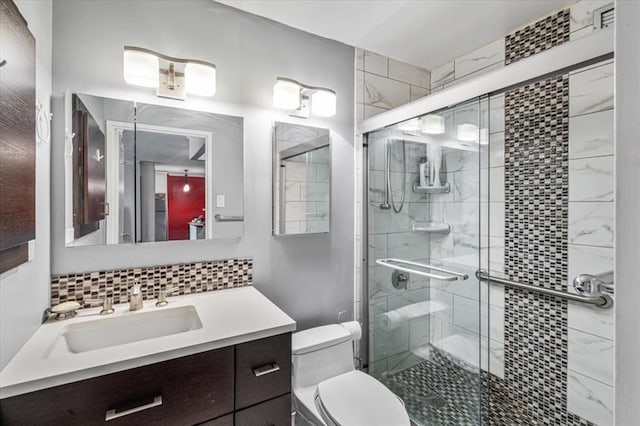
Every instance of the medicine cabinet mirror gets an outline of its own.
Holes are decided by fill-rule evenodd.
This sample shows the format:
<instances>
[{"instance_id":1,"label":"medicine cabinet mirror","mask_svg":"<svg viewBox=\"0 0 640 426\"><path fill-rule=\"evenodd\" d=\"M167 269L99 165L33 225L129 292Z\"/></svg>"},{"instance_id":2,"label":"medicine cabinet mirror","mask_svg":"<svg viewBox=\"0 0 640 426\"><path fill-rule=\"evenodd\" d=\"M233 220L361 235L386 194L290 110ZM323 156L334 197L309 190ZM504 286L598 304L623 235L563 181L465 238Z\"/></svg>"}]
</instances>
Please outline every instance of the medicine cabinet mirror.
<instances>
[{"instance_id":1,"label":"medicine cabinet mirror","mask_svg":"<svg viewBox=\"0 0 640 426\"><path fill-rule=\"evenodd\" d=\"M331 168L330 131L326 129L280 122L276 122L273 131L273 235L284 235L328 233L330 229L330 184Z\"/></svg>"},{"instance_id":2,"label":"medicine cabinet mirror","mask_svg":"<svg viewBox=\"0 0 640 426\"><path fill-rule=\"evenodd\" d=\"M67 246L146 243L167 241L227 238L239 238L243 232L243 118L157 105L146 104L81 94L66 94L65 99L66 126L65 167L65 222Z\"/></svg>"}]
</instances>

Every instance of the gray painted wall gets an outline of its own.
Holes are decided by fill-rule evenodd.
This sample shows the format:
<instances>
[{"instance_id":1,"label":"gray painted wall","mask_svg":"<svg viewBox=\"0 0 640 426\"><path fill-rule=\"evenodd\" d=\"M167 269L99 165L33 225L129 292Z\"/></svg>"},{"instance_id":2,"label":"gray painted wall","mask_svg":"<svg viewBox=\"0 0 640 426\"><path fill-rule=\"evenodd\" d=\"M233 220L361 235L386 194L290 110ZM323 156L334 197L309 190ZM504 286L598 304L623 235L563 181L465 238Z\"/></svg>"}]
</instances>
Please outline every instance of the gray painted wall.
<instances>
[{"instance_id":1,"label":"gray painted wall","mask_svg":"<svg viewBox=\"0 0 640 426\"><path fill-rule=\"evenodd\" d=\"M354 155L353 151L354 119L354 51L352 47L305 33L207 0L153 2L137 0L125 2L59 0L53 6L54 73L53 88L55 113L52 154L52 273L59 273L248 256L254 257L255 286L293 317L301 328L335 321L339 310L353 309L353 281ZM108 97L201 110L244 117L245 237L229 240L154 243L113 247L109 246L64 248L63 144L62 95L65 90ZM332 141L332 185L331 232L327 236L271 237L271 136L273 121L285 121L330 128ZM214 98L190 97L186 103L157 98L152 90L125 85L122 75L123 45L143 46L172 56L197 58L217 64L217 92ZM289 77L313 85L333 88L338 96L337 115L330 119L295 119L272 107L272 88L277 76Z\"/></svg>"},{"instance_id":2,"label":"gray painted wall","mask_svg":"<svg viewBox=\"0 0 640 426\"><path fill-rule=\"evenodd\" d=\"M0 369L4 367L37 328L40 324L43 311L48 305L49 292L50 244L50 144L36 143L36 233L34 257L31 261L0 275ZM51 93L51 19L52 5L51 1L38 1L14 0L28 24L29 29L36 39L36 96L49 112L49 97Z\"/></svg>"},{"instance_id":3,"label":"gray painted wall","mask_svg":"<svg viewBox=\"0 0 640 426\"><path fill-rule=\"evenodd\" d=\"M640 123L637 119L640 115L640 85L637 78L640 73L640 51L637 42L640 38L640 2L616 1L616 10L616 188L616 243L615 247L616 267L616 341L615 423L620 426L637 424L640 417L640 369L638 361L640 357L640 342L639 338L640 316L638 305L640 298L640 284L638 280L638 261L640 257L640 191L637 186L640 181Z\"/></svg>"}]
</instances>

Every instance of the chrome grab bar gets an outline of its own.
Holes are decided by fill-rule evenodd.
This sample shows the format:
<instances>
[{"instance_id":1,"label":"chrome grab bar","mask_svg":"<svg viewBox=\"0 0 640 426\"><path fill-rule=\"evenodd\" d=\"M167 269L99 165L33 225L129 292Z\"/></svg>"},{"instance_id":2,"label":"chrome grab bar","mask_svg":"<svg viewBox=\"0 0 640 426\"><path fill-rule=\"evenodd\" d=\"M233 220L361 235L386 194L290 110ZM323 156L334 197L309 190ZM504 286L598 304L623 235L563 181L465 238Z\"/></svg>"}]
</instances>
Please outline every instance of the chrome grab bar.
<instances>
[{"instance_id":1,"label":"chrome grab bar","mask_svg":"<svg viewBox=\"0 0 640 426\"><path fill-rule=\"evenodd\" d=\"M527 291L556 297L568 300L594 305L600 308L608 308L613 306L613 300L610 295L602 293L590 296L575 294L564 291L537 286L536 285L526 284L510 280L489 275L485 270L477 270L475 275L476 275L477 280L496 284L500 284L506 287L515 288Z\"/></svg>"},{"instance_id":2,"label":"chrome grab bar","mask_svg":"<svg viewBox=\"0 0 640 426\"><path fill-rule=\"evenodd\" d=\"M214 218L216 222L240 222L244 221L244 217L242 216L224 216L219 214L215 214Z\"/></svg>"},{"instance_id":3,"label":"chrome grab bar","mask_svg":"<svg viewBox=\"0 0 640 426\"><path fill-rule=\"evenodd\" d=\"M449 281L464 280L468 279L468 274L457 272L437 267L416 262L392 258L388 258L386 259L380 259L376 260L376 263L383 266L397 270L435 279L443 281ZM422 271L406 267L399 265L407 265L449 274L449 276L440 275Z\"/></svg>"}]
</instances>

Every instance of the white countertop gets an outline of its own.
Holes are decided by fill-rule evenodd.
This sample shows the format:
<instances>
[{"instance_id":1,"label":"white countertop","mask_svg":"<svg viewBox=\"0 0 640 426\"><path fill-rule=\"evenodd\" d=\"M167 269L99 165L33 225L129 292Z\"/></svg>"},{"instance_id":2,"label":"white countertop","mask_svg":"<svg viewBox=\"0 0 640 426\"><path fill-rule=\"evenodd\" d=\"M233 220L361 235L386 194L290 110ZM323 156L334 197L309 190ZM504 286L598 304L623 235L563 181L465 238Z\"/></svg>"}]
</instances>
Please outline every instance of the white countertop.
<instances>
[{"instance_id":1,"label":"white countertop","mask_svg":"<svg viewBox=\"0 0 640 426\"><path fill-rule=\"evenodd\" d=\"M192 295L169 297L169 305L159 308L155 307L155 300L145 301L143 309L133 312L128 311L128 303L114 306L116 312L105 317L99 315L100 308L80 309L76 317L62 321L50 320L41 326L0 373L0 398L4 398L167 360L293 331L296 327L296 322L252 286L209 292ZM57 338L68 325L108 318L136 315L156 310L174 308L181 306L194 306L202 323L201 329L78 353L71 353L55 357L46 357Z\"/></svg>"}]
</instances>

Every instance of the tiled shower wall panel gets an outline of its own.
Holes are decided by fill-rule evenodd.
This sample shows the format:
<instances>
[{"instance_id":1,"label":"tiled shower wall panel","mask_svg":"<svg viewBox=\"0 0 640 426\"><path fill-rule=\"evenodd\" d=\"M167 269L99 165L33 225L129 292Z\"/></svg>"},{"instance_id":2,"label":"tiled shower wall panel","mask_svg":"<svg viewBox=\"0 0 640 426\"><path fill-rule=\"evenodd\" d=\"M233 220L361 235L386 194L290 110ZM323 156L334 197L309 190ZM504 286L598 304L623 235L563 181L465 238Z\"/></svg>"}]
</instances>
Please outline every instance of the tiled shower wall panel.
<instances>
[{"instance_id":1,"label":"tiled shower wall panel","mask_svg":"<svg viewBox=\"0 0 640 426\"><path fill-rule=\"evenodd\" d=\"M182 264L167 265L82 273L51 275L51 306L68 301L77 301L85 308L101 306L101 301L106 297L113 297L113 304L128 303L129 299L129 290L136 281L140 284L144 300L150 300L156 298L160 290L175 287L179 289L174 295L183 295L241 287L252 285L253 271L253 262L251 258L219 260Z\"/></svg>"},{"instance_id":2,"label":"tiled shower wall panel","mask_svg":"<svg viewBox=\"0 0 640 426\"><path fill-rule=\"evenodd\" d=\"M568 205L568 282L579 273L598 273L613 269L613 64L606 64L572 72L569 78L569 185L570 197ZM598 424L612 424L613 411L613 310L604 311L575 303L568 303L568 349L567 406L569 411ZM490 139L489 165L490 177L489 223L483 223L483 229L488 226L488 237L483 237L483 243L490 247L490 269L496 273L503 272L504 246L504 94L491 98ZM504 66L504 38L432 70L432 92ZM482 297L488 294L490 314L482 313L481 319L489 318L489 327L482 325L482 330L489 329L490 340L489 365L490 371L500 377L503 366L503 318L492 314L504 307L504 290L498 286L482 289ZM571 40L593 33L593 11L611 2L606 1L580 1L569 9L569 36ZM431 299L450 301L455 312L455 294L440 293L432 284ZM562 39L566 41L565 11L560 17L562 21ZM459 354L469 352L468 348L449 347ZM455 329L454 332L464 335L470 331ZM468 68L467 63L475 63L475 69ZM483 266L488 261L483 253ZM545 23L553 22L554 14ZM460 160L452 158L454 165ZM450 245L453 251L454 239Z\"/></svg>"},{"instance_id":3,"label":"tiled shower wall panel","mask_svg":"<svg viewBox=\"0 0 640 426\"><path fill-rule=\"evenodd\" d=\"M431 263L443 262L450 269L467 273L470 277L463 281L444 282L432 280L430 290L431 302L440 308L430 316L431 344L477 368L481 367L499 377L503 376L503 313L504 299L499 288L489 288L475 278L479 258L484 269L503 270L504 227L490 226L486 219L491 208L492 217L501 218L494 212L501 212L499 206L504 206L504 182L500 178L505 174L501 162L489 163L489 149L500 135L500 131L490 134L492 145L482 145L479 151L467 151L459 149L445 149L443 166L446 170L446 180L453 188L449 194L435 194L430 196L430 207L432 220L451 224L451 232L446 235L432 235L430 243ZM457 120L474 122L480 119L480 128L487 128L490 115L499 131L504 129L498 125L503 115L501 97L457 107L454 115ZM489 181L492 188L486 188Z\"/></svg>"},{"instance_id":4,"label":"tiled shower wall panel","mask_svg":"<svg viewBox=\"0 0 640 426\"><path fill-rule=\"evenodd\" d=\"M370 354L369 367L374 375L387 371L396 371L413 365L421 361L420 349L429 343L429 321L426 305L429 298L429 280L411 274L407 290L394 288L391 282L392 269L375 264L375 260L388 257L425 262L428 256L429 238L427 234L410 232L410 223L427 221L429 216L428 199L426 195L414 193L411 188L413 183L418 180L418 165L421 157L426 155L426 145L405 143L405 154L407 170L406 180L403 173L401 144L397 142L392 145L390 169L392 197L399 209L403 182L405 191L405 204L398 214L392 209L381 209L380 205L384 202L385 184L385 143L383 139L376 139L372 137L369 142L370 161L369 184L369 295Z\"/></svg>"},{"instance_id":5,"label":"tiled shower wall panel","mask_svg":"<svg viewBox=\"0 0 640 426\"><path fill-rule=\"evenodd\" d=\"M355 55L356 82L355 95L356 122L360 123L365 119L430 94L430 72L426 69L392 59L357 47ZM363 263L362 243L363 187L362 183L363 163L363 145L362 136L357 135L355 141L355 190L356 198L354 219L355 223L355 241L354 254L355 258L354 285L354 315L358 320L361 310L360 302L362 298L362 278L361 267Z\"/></svg>"},{"instance_id":6,"label":"tiled shower wall panel","mask_svg":"<svg viewBox=\"0 0 640 426\"><path fill-rule=\"evenodd\" d=\"M454 59L431 70L431 93L454 86L459 83L505 66L505 38L502 37ZM570 41L589 35L594 31L593 24L593 11L597 9L612 3L612 0L581 0L569 8L570 19L569 23Z\"/></svg>"},{"instance_id":7,"label":"tiled shower wall panel","mask_svg":"<svg viewBox=\"0 0 640 426\"><path fill-rule=\"evenodd\" d=\"M610 62L572 72L569 77L569 173L568 234L568 286L576 275L584 273L596 274L614 270L614 141L613 137L614 115L613 105L614 91L614 65ZM603 310L586 305L571 302L568 306L568 410L599 425L613 425L614 371L614 309Z\"/></svg>"},{"instance_id":8,"label":"tiled shower wall panel","mask_svg":"<svg viewBox=\"0 0 640 426\"><path fill-rule=\"evenodd\" d=\"M565 290L574 276L580 273L600 273L614 269L607 252L613 241L613 187L612 128L613 72L611 63L540 82L508 92L505 101L505 179L506 183L505 230L507 241L505 252L505 272L513 280ZM565 301L509 289L505 299L505 384L509 393L522 403L522 418L511 420L529 422L539 419L546 423L579 424L590 422L602 425L612 424L613 400L612 376L613 344L601 329L594 335L594 326L606 318L612 318L613 311L603 312L593 307L569 304ZM570 36L569 10L551 16L507 37L507 63L568 40Z\"/></svg>"}]
</instances>

